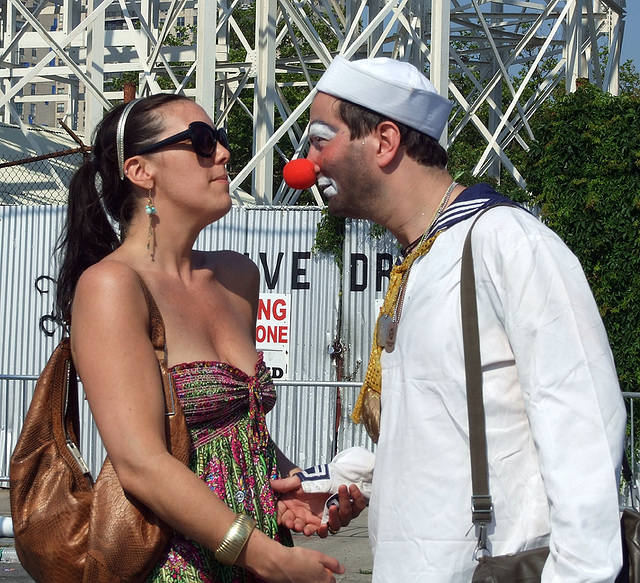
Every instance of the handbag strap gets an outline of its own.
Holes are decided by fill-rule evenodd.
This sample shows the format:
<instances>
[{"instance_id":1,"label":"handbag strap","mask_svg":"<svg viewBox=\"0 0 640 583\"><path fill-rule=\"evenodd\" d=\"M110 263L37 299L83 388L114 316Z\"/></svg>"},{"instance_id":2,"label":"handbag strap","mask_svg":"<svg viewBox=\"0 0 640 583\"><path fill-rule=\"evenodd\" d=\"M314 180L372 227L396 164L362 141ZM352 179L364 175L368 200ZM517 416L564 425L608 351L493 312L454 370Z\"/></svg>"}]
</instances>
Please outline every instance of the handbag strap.
<instances>
[{"instance_id":1,"label":"handbag strap","mask_svg":"<svg viewBox=\"0 0 640 583\"><path fill-rule=\"evenodd\" d=\"M175 385L167 367L165 330L162 317L150 291L141 276L137 273L145 298L150 318L150 326L149 333L157 358L162 381L165 400L165 413L168 423L166 424L167 446L172 455L186 465L189 461L190 451L190 439L183 411L178 399ZM69 337L64 337L55 352L62 352L69 368L66 372L61 394L60 405L62 422L65 433L67 449L87 479L92 487L94 481L88 466L83 458L77 445L79 432L79 411L77 401L77 378L74 364L71 355L70 342Z\"/></svg>"},{"instance_id":2,"label":"handbag strap","mask_svg":"<svg viewBox=\"0 0 640 583\"><path fill-rule=\"evenodd\" d=\"M145 298L149 312L150 322L150 328L149 333L157 358L164 391L167 440L167 446L170 453L185 465L189 464L191 445L191 440L183 410L178 397L176 387L167 365L167 355L165 329L163 319L155 301L148 287L140 275L138 274L139 279Z\"/></svg>"},{"instance_id":3,"label":"handbag strap","mask_svg":"<svg viewBox=\"0 0 640 583\"><path fill-rule=\"evenodd\" d=\"M137 274L145 297L150 319L150 336L154 349L165 351L166 340L165 337L165 330L162 317L155 301L148 287L145 282L139 274Z\"/></svg>"},{"instance_id":4,"label":"handbag strap","mask_svg":"<svg viewBox=\"0 0 640 583\"><path fill-rule=\"evenodd\" d=\"M461 302L462 328L466 383L472 487L472 523L480 528L478 543L475 553L476 559L479 553L489 554L486 544L487 527L493 517L493 507L489 487L485 416L482 387L482 375L476 291L471 240L472 230L479 218L487 211L498 206L520 207L510 203L498 203L480 211L475 218L468 232L463 248L461 267Z\"/></svg>"},{"instance_id":5,"label":"handbag strap","mask_svg":"<svg viewBox=\"0 0 640 583\"><path fill-rule=\"evenodd\" d=\"M148 309L150 318L150 336L158 361L162 378L165 398L166 415L170 417L175 416L177 411L176 406L177 399L175 386L172 378L168 370L167 361L166 340L164 323L161 314L153 297L148 287L140 274L137 274L144 294Z\"/></svg>"}]
</instances>

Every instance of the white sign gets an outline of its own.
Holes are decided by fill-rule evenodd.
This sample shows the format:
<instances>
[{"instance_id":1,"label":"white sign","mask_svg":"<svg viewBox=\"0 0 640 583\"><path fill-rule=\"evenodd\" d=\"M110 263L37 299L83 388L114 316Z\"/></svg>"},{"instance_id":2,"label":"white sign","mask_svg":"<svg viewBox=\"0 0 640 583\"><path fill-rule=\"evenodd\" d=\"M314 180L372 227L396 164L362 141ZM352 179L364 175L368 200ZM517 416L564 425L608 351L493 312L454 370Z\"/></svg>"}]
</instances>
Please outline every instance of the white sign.
<instances>
[{"instance_id":1,"label":"white sign","mask_svg":"<svg viewBox=\"0 0 640 583\"><path fill-rule=\"evenodd\" d=\"M288 379L289 347L289 318L291 295L287 294L268 294L260 294L256 328L256 343L257 349L263 351L266 365L270 368L273 378L277 380Z\"/></svg>"}]
</instances>

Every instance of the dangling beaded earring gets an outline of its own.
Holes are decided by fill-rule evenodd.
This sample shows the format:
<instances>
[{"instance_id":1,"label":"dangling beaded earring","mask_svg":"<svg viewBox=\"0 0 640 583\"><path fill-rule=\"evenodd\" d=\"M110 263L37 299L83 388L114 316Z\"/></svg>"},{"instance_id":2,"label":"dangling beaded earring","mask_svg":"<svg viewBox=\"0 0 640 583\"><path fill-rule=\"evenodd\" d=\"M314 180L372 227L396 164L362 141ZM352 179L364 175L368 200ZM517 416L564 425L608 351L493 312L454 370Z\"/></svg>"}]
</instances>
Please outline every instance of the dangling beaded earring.
<instances>
[{"instance_id":1,"label":"dangling beaded earring","mask_svg":"<svg viewBox=\"0 0 640 583\"><path fill-rule=\"evenodd\" d=\"M155 232L153 228L153 217L156 213L156 209L153 204L153 200L151 196L151 189L149 189L148 194L148 199L147 204L145 207L145 212L149 217L148 234L147 249L151 251L151 240L153 236L154 242L154 248L155 246Z\"/></svg>"}]
</instances>

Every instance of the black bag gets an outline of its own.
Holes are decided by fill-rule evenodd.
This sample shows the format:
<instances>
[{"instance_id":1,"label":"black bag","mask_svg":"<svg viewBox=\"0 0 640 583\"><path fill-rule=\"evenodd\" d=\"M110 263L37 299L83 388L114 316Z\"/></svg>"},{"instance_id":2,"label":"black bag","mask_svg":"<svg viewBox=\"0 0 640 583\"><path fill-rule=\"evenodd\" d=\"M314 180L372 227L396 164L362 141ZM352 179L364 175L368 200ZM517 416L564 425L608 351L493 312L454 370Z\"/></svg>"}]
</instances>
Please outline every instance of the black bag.
<instances>
[{"instance_id":1,"label":"black bag","mask_svg":"<svg viewBox=\"0 0 640 583\"><path fill-rule=\"evenodd\" d=\"M621 517L621 526L623 557L623 566L619 575L616 579L616 583L640 583L640 513L638 509L638 504L637 491L630 466L626 455L623 456L622 471L623 477L630 489L631 507L625 508Z\"/></svg>"},{"instance_id":2,"label":"black bag","mask_svg":"<svg viewBox=\"0 0 640 583\"><path fill-rule=\"evenodd\" d=\"M472 579L472 583L538 583L541 579L541 573L549 553L549 547L544 547L495 557L489 556L481 557Z\"/></svg>"}]
</instances>

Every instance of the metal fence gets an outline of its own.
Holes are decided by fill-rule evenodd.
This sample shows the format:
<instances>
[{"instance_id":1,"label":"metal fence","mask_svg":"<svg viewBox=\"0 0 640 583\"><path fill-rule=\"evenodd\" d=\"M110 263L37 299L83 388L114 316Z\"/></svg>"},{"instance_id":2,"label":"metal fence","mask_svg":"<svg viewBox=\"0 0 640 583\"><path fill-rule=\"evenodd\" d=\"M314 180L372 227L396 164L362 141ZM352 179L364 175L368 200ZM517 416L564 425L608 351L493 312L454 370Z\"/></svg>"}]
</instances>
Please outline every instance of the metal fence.
<instances>
[{"instance_id":1,"label":"metal fence","mask_svg":"<svg viewBox=\"0 0 640 583\"><path fill-rule=\"evenodd\" d=\"M629 461L637 478L639 472L637 467L640 459L640 392L623 392L627 408L628 422L628 436L626 449Z\"/></svg>"},{"instance_id":2,"label":"metal fence","mask_svg":"<svg viewBox=\"0 0 640 583\"><path fill-rule=\"evenodd\" d=\"M0 394L4 397L2 411L0 415L0 443L6 447L6 461L10 458L12 445L18 437L5 434L11 428L20 428L28 410L30 398L24 396L32 395L38 378L36 375L0 375ZM79 436L81 452L94 476L98 474L106 453L103 447L90 411L85 400L82 396L82 387L79 381L80 398L79 402L81 431ZM352 393L350 400L354 400L362 384L358 382L274 380L279 395L288 388L296 390L307 389L325 390L330 389L337 389L346 396ZM277 407L267 415L267 424L271 435L277 429L276 425L279 414ZM9 487L8 463L0 475L0 487ZM323 426L324 431L333 432L338 430L338 423L328 423ZM335 442L335 435L325 435L325 441Z\"/></svg>"},{"instance_id":3,"label":"metal fence","mask_svg":"<svg viewBox=\"0 0 640 583\"><path fill-rule=\"evenodd\" d=\"M12 398L20 398L20 395L32 394L38 377L34 375L0 375L0 394L5 396L3 411L0 421L0 443L10 444L12 439L5 439L6 428L22 426L18 422L7 417L12 413L24 419L29 405L25 400L18 406L7 401ZM626 454L634 471L634 477L638 480L640 472L639 464L640 456L640 392L622 392L628 415L628 424ZM104 458L104 449L96 446L100 439L85 401L80 399L81 424L84 428L80 436L80 448L92 471L96 476ZM354 400L362 383L349 381L276 381L274 383L280 392L286 387L327 389L334 388ZM277 415L277 409L267 415L267 423L271 432L273 431L273 423ZM0 487L8 487L9 475L0 475ZM325 425L325 430L340 430L338 418L335 426L331 424ZM621 504L630 495L627 489L621 489ZM8 460L11 452L7 450L6 455ZM333 441L334 436L326 436Z\"/></svg>"},{"instance_id":4,"label":"metal fence","mask_svg":"<svg viewBox=\"0 0 640 583\"><path fill-rule=\"evenodd\" d=\"M4 159L0 161L0 205L57 205L66 203L69 183L74 173L90 149L86 147L79 147L33 157L25 158L23 154L12 156L5 154Z\"/></svg>"}]
</instances>

